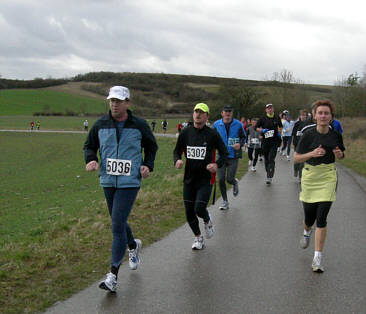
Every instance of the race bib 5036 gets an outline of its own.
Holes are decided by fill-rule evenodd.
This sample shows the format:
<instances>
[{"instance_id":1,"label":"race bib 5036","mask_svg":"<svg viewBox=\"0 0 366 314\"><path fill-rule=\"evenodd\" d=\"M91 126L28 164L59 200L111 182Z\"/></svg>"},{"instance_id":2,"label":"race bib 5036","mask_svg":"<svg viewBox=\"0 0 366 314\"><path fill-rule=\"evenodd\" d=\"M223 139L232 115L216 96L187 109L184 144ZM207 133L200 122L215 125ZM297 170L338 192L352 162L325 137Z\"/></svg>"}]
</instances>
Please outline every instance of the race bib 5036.
<instances>
[{"instance_id":1,"label":"race bib 5036","mask_svg":"<svg viewBox=\"0 0 366 314\"><path fill-rule=\"evenodd\" d=\"M130 176L131 174L131 160L125 160L117 159L107 158L106 169L107 174L112 175L116 175Z\"/></svg>"},{"instance_id":2,"label":"race bib 5036","mask_svg":"<svg viewBox=\"0 0 366 314\"><path fill-rule=\"evenodd\" d=\"M270 130L268 131L264 134L265 136L265 138L270 138L274 136L274 130Z\"/></svg>"},{"instance_id":3,"label":"race bib 5036","mask_svg":"<svg viewBox=\"0 0 366 314\"><path fill-rule=\"evenodd\" d=\"M187 159L191 159L204 160L206 155L206 147L194 146L187 146Z\"/></svg>"}]
</instances>

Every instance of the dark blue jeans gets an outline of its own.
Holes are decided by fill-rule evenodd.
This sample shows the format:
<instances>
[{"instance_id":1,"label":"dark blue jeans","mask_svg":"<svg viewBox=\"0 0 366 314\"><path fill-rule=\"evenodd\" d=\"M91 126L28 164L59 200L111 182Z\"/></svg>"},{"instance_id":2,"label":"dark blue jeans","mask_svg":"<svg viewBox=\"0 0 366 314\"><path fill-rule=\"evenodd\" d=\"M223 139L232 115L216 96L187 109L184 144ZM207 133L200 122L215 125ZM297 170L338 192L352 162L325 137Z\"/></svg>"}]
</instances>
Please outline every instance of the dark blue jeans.
<instances>
[{"instance_id":1,"label":"dark blue jeans","mask_svg":"<svg viewBox=\"0 0 366 314\"><path fill-rule=\"evenodd\" d=\"M140 188L127 188L119 189L110 187L112 188L104 188L104 192L112 224L112 233L113 237L112 241L111 258L111 266L117 267L121 264L126 248L126 244L133 245L135 241L130 228L127 222L127 220L138 192Z\"/></svg>"}]
</instances>

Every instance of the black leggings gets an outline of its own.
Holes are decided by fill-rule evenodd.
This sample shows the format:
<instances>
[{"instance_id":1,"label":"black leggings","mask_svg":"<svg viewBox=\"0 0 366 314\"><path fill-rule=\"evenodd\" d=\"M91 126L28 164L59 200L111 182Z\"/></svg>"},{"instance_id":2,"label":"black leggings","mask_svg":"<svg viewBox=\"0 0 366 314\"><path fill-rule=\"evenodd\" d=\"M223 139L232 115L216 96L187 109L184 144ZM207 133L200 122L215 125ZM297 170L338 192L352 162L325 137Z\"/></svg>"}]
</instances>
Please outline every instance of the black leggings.
<instances>
[{"instance_id":1,"label":"black leggings","mask_svg":"<svg viewBox=\"0 0 366 314\"><path fill-rule=\"evenodd\" d=\"M258 148L252 148L248 147L248 159L254 163L251 165L255 167L258 159L259 154L260 156L260 150L262 149ZM254 159L253 156L253 151L254 153Z\"/></svg>"},{"instance_id":2,"label":"black leggings","mask_svg":"<svg viewBox=\"0 0 366 314\"><path fill-rule=\"evenodd\" d=\"M327 225L327 216L331 207L332 203L333 202L327 202L307 203L303 202L304 213L305 217L305 225L308 227L314 226L313 225L316 220L316 226L319 228L325 228Z\"/></svg>"},{"instance_id":3,"label":"black leggings","mask_svg":"<svg viewBox=\"0 0 366 314\"><path fill-rule=\"evenodd\" d=\"M197 217L202 218L207 223L210 219L207 209L207 205L209 201L212 187L210 183L204 184L196 184L198 183L186 184L184 182L183 189L183 195L186 217L187 221L193 232L196 237L201 234L199 226L199 222Z\"/></svg>"},{"instance_id":4,"label":"black leggings","mask_svg":"<svg viewBox=\"0 0 366 314\"><path fill-rule=\"evenodd\" d=\"M277 142L272 143L262 144L262 149L265 162L265 167L267 174L268 178L273 178L275 170L275 160L277 152L277 147L278 149L278 147Z\"/></svg>"}]
</instances>

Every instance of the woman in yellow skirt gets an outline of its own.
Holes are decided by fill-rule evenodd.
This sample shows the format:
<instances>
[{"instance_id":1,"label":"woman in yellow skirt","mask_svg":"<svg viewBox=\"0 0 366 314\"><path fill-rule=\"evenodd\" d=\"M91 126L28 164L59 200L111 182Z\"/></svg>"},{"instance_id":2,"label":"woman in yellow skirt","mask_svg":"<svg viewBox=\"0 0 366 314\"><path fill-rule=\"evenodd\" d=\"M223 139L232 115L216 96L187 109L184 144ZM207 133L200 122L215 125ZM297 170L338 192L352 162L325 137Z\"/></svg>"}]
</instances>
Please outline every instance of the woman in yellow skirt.
<instances>
[{"instance_id":1,"label":"woman in yellow skirt","mask_svg":"<svg viewBox=\"0 0 366 314\"><path fill-rule=\"evenodd\" d=\"M294 163L305 163L302 172L300 199L302 201L304 210L304 233L300 243L303 249L308 248L313 225L316 220L315 239L314 246L315 250L312 265L313 272L324 272L324 265L322 259L322 253L326 236L327 216L332 204L335 200L337 183L337 175L335 167L335 158L340 159L344 159L344 149L342 135L332 129L329 124L334 116L335 110L334 106L329 100L320 100L313 103L314 107L316 126L312 127L305 131L299 141L294 154Z\"/></svg>"}]
</instances>

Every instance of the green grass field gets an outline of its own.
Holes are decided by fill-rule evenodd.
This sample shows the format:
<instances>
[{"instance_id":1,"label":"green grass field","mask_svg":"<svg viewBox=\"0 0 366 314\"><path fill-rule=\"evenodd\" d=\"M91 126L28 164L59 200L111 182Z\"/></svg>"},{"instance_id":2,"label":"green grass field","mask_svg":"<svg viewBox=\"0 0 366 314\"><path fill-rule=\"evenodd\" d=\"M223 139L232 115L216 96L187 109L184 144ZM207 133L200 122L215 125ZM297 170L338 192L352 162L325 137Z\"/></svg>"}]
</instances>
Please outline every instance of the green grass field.
<instances>
[{"instance_id":1,"label":"green grass field","mask_svg":"<svg viewBox=\"0 0 366 314\"><path fill-rule=\"evenodd\" d=\"M68 93L43 89L26 89L22 90L18 89L12 90L0 90L0 109L1 115L31 115L35 112L44 112L46 107L52 112L61 112L65 113L68 110L74 112L100 113L106 111L106 106L107 102L92 97L73 95Z\"/></svg>"},{"instance_id":2,"label":"green grass field","mask_svg":"<svg viewBox=\"0 0 366 314\"><path fill-rule=\"evenodd\" d=\"M109 268L109 256L111 239L110 224L103 193L97 181L97 173L87 173L84 168L82 147L85 139L85 134L14 133L8 132L0 132L0 141L2 152L0 159L2 174L0 186L1 199L0 216L0 313L25 313L41 311L58 301L64 299L101 278ZM176 170L172 163L172 152L176 139L157 138L159 147L154 171L148 179L144 180L129 221L135 235L143 240L145 246L159 239L185 222L185 218L182 197L182 170ZM247 171L247 158L240 162L238 177L240 177Z\"/></svg>"}]
</instances>

